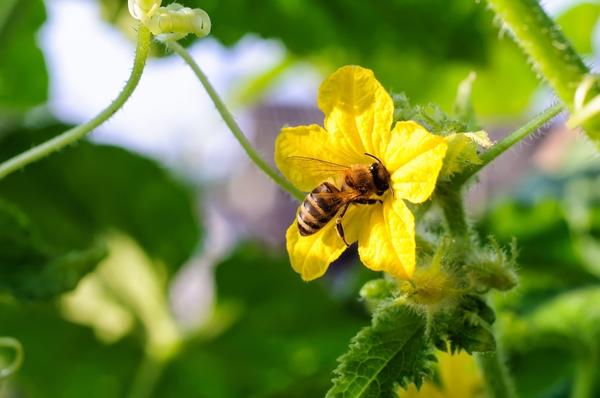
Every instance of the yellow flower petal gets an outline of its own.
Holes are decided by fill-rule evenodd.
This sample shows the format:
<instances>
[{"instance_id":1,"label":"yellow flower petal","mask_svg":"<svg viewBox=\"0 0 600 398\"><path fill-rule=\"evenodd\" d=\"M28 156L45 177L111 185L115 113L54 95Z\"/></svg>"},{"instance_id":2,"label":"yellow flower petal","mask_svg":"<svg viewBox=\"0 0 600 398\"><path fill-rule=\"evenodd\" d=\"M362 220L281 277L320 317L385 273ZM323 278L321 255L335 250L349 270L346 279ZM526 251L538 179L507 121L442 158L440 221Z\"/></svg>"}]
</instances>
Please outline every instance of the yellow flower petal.
<instances>
[{"instance_id":1,"label":"yellow flower petal","mask_svg":"<svg viewBox=\"0 0 600 398\"><path fill-rule=\"evenodd\" d=\"M372 71L358 66L346 66L339 69L323 82L320 88L318 99L318 105L325 115L324 127L327 131L335 135L344 135L348 137L349 147L342 148L343 152L353 152L361 158L365 152L378 156L383 153L388 144L394 109L393 102L390 96L387 92L375 78Z\"/></svg>"},{"instance_id":2,"label":"yellow flower petal","mask_svg":"<svg viewBox=\"0 0 600 398\"><path fill-rule=\"evenodd\" d=\"M401 279L410 279L414 271L415 265L415 228L413 215L401 199L390 199L384 201L383 206L374 206L367 224L362 228L359 239L359 255L363 263L369 268L376 271L385 271Z\"/></svg>"},{"instance_id":3,"label":"yellow flower petal","mask_svg":"<svg viewBox=\"0 0 600 398\"><path fill-rule=\"evenodd\" d=\"M335 137L317 125L302 126L283 128L275 143L275 163L285 177L300 190L307 192L311 191L330 177L337 175L336 171L324 165L317 165L318 167L307 167L315 164L303 164L302 160L294 157L306 157L335 163L348 166L362 160L355 156L340 152L337 148L344 147L345 137Z\"/></svg>"},{"instance_id":4,"label":"yellow flower petal","mask_svg":"<svg viewBox=\"0 0 600 398\"><path fill-rule=\"evenodd\" d=\"M444 137L438 136L430 133L420 125L412 121L397 122L392 132L390 142L383 161L391 175L392 187L396 196L410 201L414 203L421 203L429 198L435 187L436 182L447 148L447 143Z\"/></svg>"},{"instance_id":5,"label":"yellow flower petal","mask_svg":"<svg viewBox=\"0 0 600 398\"><path fill-rule=\"evenodd\" d=\"M486 396L484 382L480 371L475 362L474 358L465 352L458 353L454 355L439 351L436 354L438 358L439 376L439 381L428 380L418 389L412 384L405 390L399 386L397 391L398 397L407 398L482 398Z\"/></svg>"},{"instance_id":6,"label":"yellow flower petal","mask_svg":"<svg viewBox=\"0 0 600 398\"><path fill-rule=\"evenodd\" d=\"M293 269L300 274L303 280L308 281L315 279L323 275L326 271L330 263L336 260L346 249L346 245L338 235L335 226L335 218L326 224L319 232L309 236L301 236L295 220L288 229L286 235L287 248L291 264ZM358 238L360 228L364 226L364 222L368 220L369 206L351 205L343 219L342 226L343 224L346 240L350 243L355 242Z\"/></svg>"}]
</instances>

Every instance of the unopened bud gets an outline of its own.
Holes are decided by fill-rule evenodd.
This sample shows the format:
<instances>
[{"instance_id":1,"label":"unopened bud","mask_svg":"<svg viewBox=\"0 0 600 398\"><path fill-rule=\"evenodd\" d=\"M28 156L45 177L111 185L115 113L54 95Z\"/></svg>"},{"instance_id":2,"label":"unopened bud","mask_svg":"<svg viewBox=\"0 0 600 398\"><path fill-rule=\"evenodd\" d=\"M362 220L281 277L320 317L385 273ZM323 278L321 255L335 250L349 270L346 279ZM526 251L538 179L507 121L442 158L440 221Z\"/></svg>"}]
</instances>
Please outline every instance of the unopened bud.
<instances>
[{"instance_id":1,"label":"unopened bud","mask_svg":"<svg viewBox=\"0 0 600 398\"><path fill-rule=\"evenodd\" d=\"M162 0L129 0L128 5L129 11L133 18L140 20L152 14L161 6Z\"/></svg>"},{"instance_id":2,"label":"unopened bud","mask_svg":"<svg viewBox=\"0 0 600 398\"><path fill-rule=\"evenodd\" d=\"M210 33L211 23L209 16L203 9L192 9L175 3L165 7L161 7L145 21L146 25L154 35L165 35L169 38L179 39L191 33L199 37L205 36Z\"/></svg>"}]
</instances>

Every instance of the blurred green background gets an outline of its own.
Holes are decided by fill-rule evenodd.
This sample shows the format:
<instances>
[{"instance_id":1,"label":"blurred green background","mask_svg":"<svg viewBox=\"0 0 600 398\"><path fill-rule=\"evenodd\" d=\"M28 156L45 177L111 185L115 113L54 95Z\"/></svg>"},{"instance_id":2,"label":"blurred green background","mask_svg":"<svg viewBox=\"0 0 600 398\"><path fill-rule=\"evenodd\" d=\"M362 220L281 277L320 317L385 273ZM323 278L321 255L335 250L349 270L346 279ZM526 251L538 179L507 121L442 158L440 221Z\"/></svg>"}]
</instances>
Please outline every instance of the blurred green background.
<instances>
[{"instance_id":1,"label":"blurred green background","mask_svg":"<svg viewBox=\"0 0 600 398\"><path fill-rule=\"evenodd\" d=\"M24 344L25 362L17 374L0 382L0 397L321 397L329 386L330 374L352 335L369 322L369 314L356 295L362 283L376 275L360 267L351 249L324 279L306 285L290 268L283 244L283 232L293 217L295 204L248 164L194 81L176 80L191 73L157 44L140 88L129 104L91 139L64 150L0 181L0 336L12 336ZM385 88L404 93L415 103L436 103L451 113L458 84L474 70L473 103L479 122L496 140L552 100L507 34L500 32L485 4L466 0L389 0L384 2L296 0L189 0L181 3L204 8L212 18L213 32L207 40L184 40L232 105L261 151L269 156L279 127L322 121L314 102L319 80L343 64L356 63L373 69ZM500 307L499 324L519 392L524 397L569 397L576 373L600 381L600 159L577 132L567 131L559 120L487 169L469 193L469 209L483 239L491 234L503 245L517 238L521 281L516 291L494 297ZM127 63L117 75L112 66L121 64L106 54L121 52L129 63L133 55L133 26L125 0L3 0L0 4L0 160L4 160L92 116L114 96L129 70ZM599 2L553 1L547 6L576 47L592 65L598 57L596 26L600 9ZM83 60L93 53L100 59L73 73L66 53ZM14 352L0 348L0 365L12 362ZM100 92L106 80L118 85L106 99ZM64 100L73 93L84 93L87 97ZM153 117L163 120L164 127L154 126ZM187 87L203 97L190 97ZM103 30L90 31L91 21Z\"/></svg>"}]
</instances>

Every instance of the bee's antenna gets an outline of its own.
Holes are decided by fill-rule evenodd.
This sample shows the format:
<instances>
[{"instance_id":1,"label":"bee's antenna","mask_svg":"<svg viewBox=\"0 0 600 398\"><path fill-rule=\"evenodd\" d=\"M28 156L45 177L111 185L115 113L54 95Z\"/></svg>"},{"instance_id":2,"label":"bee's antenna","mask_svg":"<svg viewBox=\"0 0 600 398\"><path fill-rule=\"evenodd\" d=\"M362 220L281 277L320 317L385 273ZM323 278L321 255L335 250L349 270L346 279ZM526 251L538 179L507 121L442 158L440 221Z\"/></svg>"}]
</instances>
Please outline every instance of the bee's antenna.
<instances>
[{"instance_id":1,"label":"bee's antenna","mask_svg":"<svg viewBox=\"0 0 600 398\"><path fill-rule=\"evenodd\" d=\"M367 153L363 153L366 155L370 157L375 159L378 163L382 164L381 160L375 156L371 154Z\"/></svg>"}]
</instances>

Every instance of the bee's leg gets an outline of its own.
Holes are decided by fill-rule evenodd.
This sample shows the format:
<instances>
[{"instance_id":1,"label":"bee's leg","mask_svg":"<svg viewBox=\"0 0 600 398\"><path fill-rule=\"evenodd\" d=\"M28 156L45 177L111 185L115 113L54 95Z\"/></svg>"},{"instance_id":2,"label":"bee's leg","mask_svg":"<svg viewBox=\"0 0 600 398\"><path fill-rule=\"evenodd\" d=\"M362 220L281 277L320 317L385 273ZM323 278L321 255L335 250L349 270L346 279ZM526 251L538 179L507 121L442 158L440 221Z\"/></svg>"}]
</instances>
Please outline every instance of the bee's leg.
<instances>
[{"instance_id":1,"label":"bee's leg","mask_svg":"<svg viewBox=\"0 0 600 398\"><path fill-rule=\"evenodd\" d=\"M350 204L351 203L347 203L344 207L343 209L336 219L336 229L338 234L343 241L346 245L348 247L350 246L348 242L346 241L345 236L345 235L342 224L342 219L346 212Z\"/></svg>"},{"instance_id":2,"label":"bee's leg","mask_svg":"<svg viewBox=\"0 0 600 398\"><path fill-rule=\"evenodd\" d=\"M383 201L380 199L357 199L353 201L353 203L371 205L373 205L378 203L383 204Z\"/></svg>"}]
</instances>

